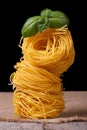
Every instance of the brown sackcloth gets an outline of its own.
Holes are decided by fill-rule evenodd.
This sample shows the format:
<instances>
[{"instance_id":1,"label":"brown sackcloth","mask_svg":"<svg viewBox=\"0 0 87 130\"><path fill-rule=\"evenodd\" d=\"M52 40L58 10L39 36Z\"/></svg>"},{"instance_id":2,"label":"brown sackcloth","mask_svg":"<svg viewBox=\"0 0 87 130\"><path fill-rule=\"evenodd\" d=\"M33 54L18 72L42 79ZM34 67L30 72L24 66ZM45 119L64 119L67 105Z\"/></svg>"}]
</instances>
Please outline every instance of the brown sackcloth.
<instances>
[{"instance_id":1,"label":"brown sackcloth","mask_svg":"<svg viewBox=\"0 0 87 130\"><path fill-rule=\"evenodd\" d=\"M14 110L12 102L13 96L13 92L0 92L0 121L18 122L41 122L45 121L51 123L59 123L66 122L81 121L87 121L87 91L65 91L64 94L65 106L66 106L64 111L62 113L58 118L50 119L23 119L18 117L14 115Z\"/></svg>"}]
</instances>

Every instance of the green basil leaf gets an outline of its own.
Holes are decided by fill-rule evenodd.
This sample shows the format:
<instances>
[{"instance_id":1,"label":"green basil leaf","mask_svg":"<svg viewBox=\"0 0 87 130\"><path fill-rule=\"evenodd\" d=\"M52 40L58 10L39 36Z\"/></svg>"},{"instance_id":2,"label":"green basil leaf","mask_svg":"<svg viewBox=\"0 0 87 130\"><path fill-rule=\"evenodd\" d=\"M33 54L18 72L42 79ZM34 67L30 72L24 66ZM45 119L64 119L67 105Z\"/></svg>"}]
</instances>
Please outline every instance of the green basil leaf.
<instances>
[{"instance_id":1,"label":"green basil leaf","mask_svg":"<svg viewBox=\"0 0 87 130\"><path fill-rule=\"evenodd\" d=\"M51 16L49 19L50 25L50 27L54 28L58 28L65 25L69 26L69 19L63 12L59 11L52 11Z\"/></svg>"},{"instance_id":2,"label":"green basil leaf","mask_svg":"<svg viewBox=\"0 0 87 130\"><path fill-rule=\"evenodd\" d=\"M51 10L46 8L47 9L42 10L40 14L42 16L40 17L49 18L52 12Z\"/></svg>"},{"instance_id":3,"label":"green basil leaf","mask_svg":"<svg viewBox=\"0 0 87 130\"><path fill-rule=\"evenodd\" d=\"M40 17L41 16L35 16L28 18L25 23L23 27L22 28L21 33L23 37L34 36L38 31L38 21Z\"/></svg>"},{"instance_id":4,"label":"green basil leaf","mask_svg":"<svg viewBox=\"0 0 87 130\"><path fill-rule=\"evenodd\" d=\"M66 21L66 19L54 18L50 18L49 21L49 27L52 28L59 28L65 25L69 26L67 25L69 25L69 21Z\"/></svg>"},{"instance_id":5,"label":"green basil leaf","mask_svg":"<svg viewBox=\"0 0 87 130\"><path fill-rule=\"evenodd\" d=\"M49 26L49 22L47 18L45 18L41 17L38 21L38 30L41 32L45 31L45 28L46 30Z\"/></svg>"},{"instance_id":6,"label":"green basil leaf","mask_svg":"<svg viewBox=\"0 0 87 130\"><path fill-rule=\"evenodd\" d=\"M36 33L41 32L42 32L48 28L48 27L53 28L59 28L65 25L69 26L69 19L63 12L59 11L50 11L52 10L45 8L47 9L42 10L40 14L40 16L34 16L27 19L22 28L21 31L22 36L25 37L34 36Z\"/></svg>"}]
</instances>

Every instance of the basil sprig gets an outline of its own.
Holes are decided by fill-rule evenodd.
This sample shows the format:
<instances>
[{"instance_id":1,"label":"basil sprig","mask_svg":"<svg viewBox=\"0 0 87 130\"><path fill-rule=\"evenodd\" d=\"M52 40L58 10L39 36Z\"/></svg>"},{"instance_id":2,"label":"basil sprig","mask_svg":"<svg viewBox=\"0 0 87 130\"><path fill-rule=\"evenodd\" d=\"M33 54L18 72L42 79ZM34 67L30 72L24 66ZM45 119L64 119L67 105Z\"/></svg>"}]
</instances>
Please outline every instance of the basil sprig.
<instances>
[{"instance_id":1,"label":"basil sprig","mask_svg":"<svg viewBox=\"0 0 87 130\"><path fill-rule=\"evenodd\" d=\"M47 9L45 9L40 12L40 16L34 16L27 19L24 24L21 30L21 33L23 37L30 37L35 35L39 32L42 32L48 28L48 27L53 28L59 28L65 25L67 25L68 28L69 24L69 19L66 15L66 14L60 11L50 11L52 10L45 8Z\"/></svg>"}]
</instances>

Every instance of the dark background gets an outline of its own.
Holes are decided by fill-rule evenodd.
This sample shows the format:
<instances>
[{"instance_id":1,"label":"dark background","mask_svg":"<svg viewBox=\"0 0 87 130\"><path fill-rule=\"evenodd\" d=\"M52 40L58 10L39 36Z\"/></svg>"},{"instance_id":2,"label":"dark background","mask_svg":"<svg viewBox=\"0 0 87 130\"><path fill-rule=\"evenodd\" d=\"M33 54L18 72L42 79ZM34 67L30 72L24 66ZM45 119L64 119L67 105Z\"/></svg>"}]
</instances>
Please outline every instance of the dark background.
<instances>
[{"instance_id":1,"label":"dark background","mask_svg":"<svg viewBox=\"0 0 87 130\"><path fill-rule=\"evenodd\" d=\"M79 1L71 0L69 1L65 0L58 1L60 0L33 0L29 1L22 1L18 3L19 2L13 1L7 2L0 4L1 8L0 9L0 24L1 22L0 31L1 32L0 39L0 91L12 91L12 86L8 85L10 82L9 78L11 74L14 70L13 66L19 59L21 55L21 51L19 47L18 46L20 40L21 34L21 28L27 18L28 18L35 15L39 15L40 11L46 8L48 8L52 10L59 10L64 12L68 16L70 20L70 24L69 28L72 34L73 39L76 53L75 61L74 63L69 69L66 73L64 73L63 79L63 83L65 90L74 91L83 91L87 90L87 86L86 71L87 73L86 65L87 67L86 58L87 60L86 55L87 50L86 47L87 42L86 38L87 38L85 31L86 32L87 25L86 20L86 10L84 1Z\"/></svg>"}]
</instances>

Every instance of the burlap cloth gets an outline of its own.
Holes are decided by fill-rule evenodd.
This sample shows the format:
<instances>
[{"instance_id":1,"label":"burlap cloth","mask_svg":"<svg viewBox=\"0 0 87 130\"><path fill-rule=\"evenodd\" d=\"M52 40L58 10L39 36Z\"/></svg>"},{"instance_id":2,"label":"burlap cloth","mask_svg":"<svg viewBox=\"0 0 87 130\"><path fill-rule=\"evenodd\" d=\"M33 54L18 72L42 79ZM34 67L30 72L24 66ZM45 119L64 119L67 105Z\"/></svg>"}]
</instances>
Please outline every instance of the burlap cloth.
<instances>
[{"instance_id":1,"label":"burlap cloth","mask_svg":"<svg viewBox=\"0 0 87 130\"><path fill-rule=\"evenodd\" d=\"M47 120L41 119L23 119L18 117L14 115L14 110L12 102L13 96L13 92L0 92L0 121L18 122L41 122L45 121L51 123L53 122L54 123L68 122L79 121L87 121L87 91L65 91L64 94L65 105L66 107L64 111L62 113L58 118L50 119L45 119Z\"/></svg>"}]
</instances>

